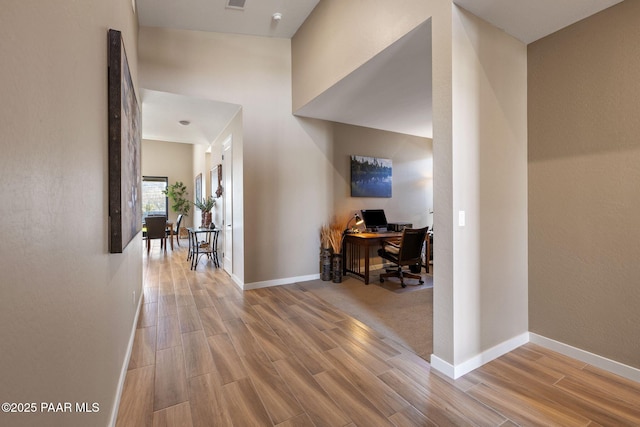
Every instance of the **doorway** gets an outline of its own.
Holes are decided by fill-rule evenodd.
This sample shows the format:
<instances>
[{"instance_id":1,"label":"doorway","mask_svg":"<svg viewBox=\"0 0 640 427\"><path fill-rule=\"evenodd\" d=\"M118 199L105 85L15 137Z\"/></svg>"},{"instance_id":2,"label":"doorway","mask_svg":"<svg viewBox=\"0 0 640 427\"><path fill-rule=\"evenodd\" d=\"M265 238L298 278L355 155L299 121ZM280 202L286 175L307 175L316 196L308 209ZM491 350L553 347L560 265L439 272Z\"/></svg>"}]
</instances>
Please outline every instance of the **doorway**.
<instances>
[{"instance_id":1,"label":"doorway","mask_svg":"<svg viewBox=\"0 0 640 427\"><path fill-rule=\"evenodd\" d=\"M233 275L233 206L232 202L233 194L232 167L232 143L233 139L231 134L223 143L222 158L223 186L223 241L223 268L230 276Z\"/></svg>"}]
</instances>

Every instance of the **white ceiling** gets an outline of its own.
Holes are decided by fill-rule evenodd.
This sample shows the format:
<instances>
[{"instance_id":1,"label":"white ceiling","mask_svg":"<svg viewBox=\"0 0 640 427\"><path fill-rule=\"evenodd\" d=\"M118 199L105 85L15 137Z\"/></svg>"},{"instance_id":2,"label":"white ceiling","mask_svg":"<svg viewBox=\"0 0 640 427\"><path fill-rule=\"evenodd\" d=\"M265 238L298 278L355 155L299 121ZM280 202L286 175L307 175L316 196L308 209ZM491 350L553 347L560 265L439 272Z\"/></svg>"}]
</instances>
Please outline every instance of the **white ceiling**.
<instances>
[{"instance_id":1,"label":"white ceiling","mask_svg":"<svg viewBox=\"0 0 640 427\"><path fill-rule=\"evenodd\" d=\"M416 28L294 113L298 116L309 117L424 137L432 138L432 129L431 44L431 19Z\"/></svg>"},{"instance_id":2,"label":"white ceiling","mask_svg":"<svg viewBox=\"0 0 640 427\"><path fill-rule=\"evenodd\" d=\"M454 3L489 22L527 44L537 40L598 12L623 1L624 0L454 0Z\"/></svg>"},{"instance_id":3,"label":"white ceiling","mask_svg":"<svg viewBox=\"0 0 640 427\"><path fill-rule=\"evenodd\" d=\"M226 8L227 0L136 0L139 24L145 26L225 33L235 33L268 37L291 38L320 0L246 0L244 10ZM281 21L275 21L272 17L274 13L282 13Z\"/></svg>"},{"instance_id":4,"label":"white ceiling","mask_svg":"<svg viewBox=\"0 0 640 427\"><path fill-rule=\"evenodd\" d=\"M142 89L141 93L142 103L142 121L143 125L142 134L143 139L173 142L181 142L208 145L215 140L240 109L239 105L196 98L168 93ZM188 125L180 124L184 120L189 121Z\"/></svg>"},{"instance_id":5,"label":"white ceiling","mask_svg":"<svg viewBox=\"0 0 640 427\"><path fill-rule=\"evenodd\" d=\"M413 135L431 137L431 30L429 22L420 26L295 113L300 115ZM244 34L267 37L291 38L320 0L246 0L244 11L224 8L228 0L136 0L139 25L193 30ZM457 4L527 44L552 33L622 1L618 0L452 0ZM145 90L142 97L143 111L143 138L169 141L208 144L218 135L240 107L209 100L201 100ZM282 12L282 19L277 22L271 18L274 12ZM178 120L189 120L193 123L186 128L178 124Z\"/></svg>"}]
</instances>

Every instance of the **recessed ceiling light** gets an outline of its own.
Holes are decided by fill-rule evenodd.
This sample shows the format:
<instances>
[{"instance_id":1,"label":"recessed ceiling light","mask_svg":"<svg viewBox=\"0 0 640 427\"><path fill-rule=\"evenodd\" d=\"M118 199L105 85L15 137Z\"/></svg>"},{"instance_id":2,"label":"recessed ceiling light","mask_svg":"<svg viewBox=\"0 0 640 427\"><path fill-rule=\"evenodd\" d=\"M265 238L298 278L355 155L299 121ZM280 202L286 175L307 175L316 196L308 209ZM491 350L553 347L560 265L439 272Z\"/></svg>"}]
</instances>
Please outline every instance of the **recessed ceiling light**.
<instances>
[{"instance_id":1,"label":"recessed ceiling light","mask_svg":"<svg viewBox=\"0 0 640 427\"><path fill-rule=\"evenodd\" d=\"M190 121L186 120L180 120L179 123L184 126L186 126L190 125Z\"/></svg>"}]
</instances>

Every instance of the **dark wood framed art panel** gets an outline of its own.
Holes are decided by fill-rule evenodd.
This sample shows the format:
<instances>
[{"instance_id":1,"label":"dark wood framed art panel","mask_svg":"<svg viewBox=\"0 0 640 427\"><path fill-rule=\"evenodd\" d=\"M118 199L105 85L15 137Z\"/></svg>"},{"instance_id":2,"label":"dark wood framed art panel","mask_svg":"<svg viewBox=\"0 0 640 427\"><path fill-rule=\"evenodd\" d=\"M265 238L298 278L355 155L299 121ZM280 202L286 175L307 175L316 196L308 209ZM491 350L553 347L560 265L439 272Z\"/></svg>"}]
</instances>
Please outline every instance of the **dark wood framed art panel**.
<instances>
[{"instance_id":1,"label":"dark wood framed art panel","mask_svg":"<svg viewBox=\"0 0 640 427\"><path fill-rule=\"evenodd\" d=\"M110 28L108 35L108 69L109 155L109 253L121 253L137 233L142 230L141 189L141 114L130 72L121 32Z\"/></svg>"}]
</instances>

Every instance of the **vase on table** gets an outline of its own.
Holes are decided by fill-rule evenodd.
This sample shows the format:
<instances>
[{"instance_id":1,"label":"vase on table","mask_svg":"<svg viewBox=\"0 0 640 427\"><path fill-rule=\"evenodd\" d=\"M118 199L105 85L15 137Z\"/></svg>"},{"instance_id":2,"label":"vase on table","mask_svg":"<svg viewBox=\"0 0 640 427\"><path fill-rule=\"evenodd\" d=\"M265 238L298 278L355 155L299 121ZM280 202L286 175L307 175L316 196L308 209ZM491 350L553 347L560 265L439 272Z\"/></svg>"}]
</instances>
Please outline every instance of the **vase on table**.
<instances>
[{"instance_id":1,"label":"vase on table","mask_svg":"<svg viewBox=\"0 0 640 427\"><path fill-rule=\"evenodd\" d=\"M203 212L202 215L201 227L204 228L210 228L210 226L212 222L212 213L210 212Z\"/></svg>"},{"instance_id":2,"label":"vase on table","mask_svg":"<svg viewBox=\"0 0 640 427\"><path fill-rule=\"evenodd\" d=\"M332 261L332 266L333 282L336 283L341 283L342 279L342 255L339 253L335 253L337 254L333 254Z\"/></svg>"}]
</instances>

